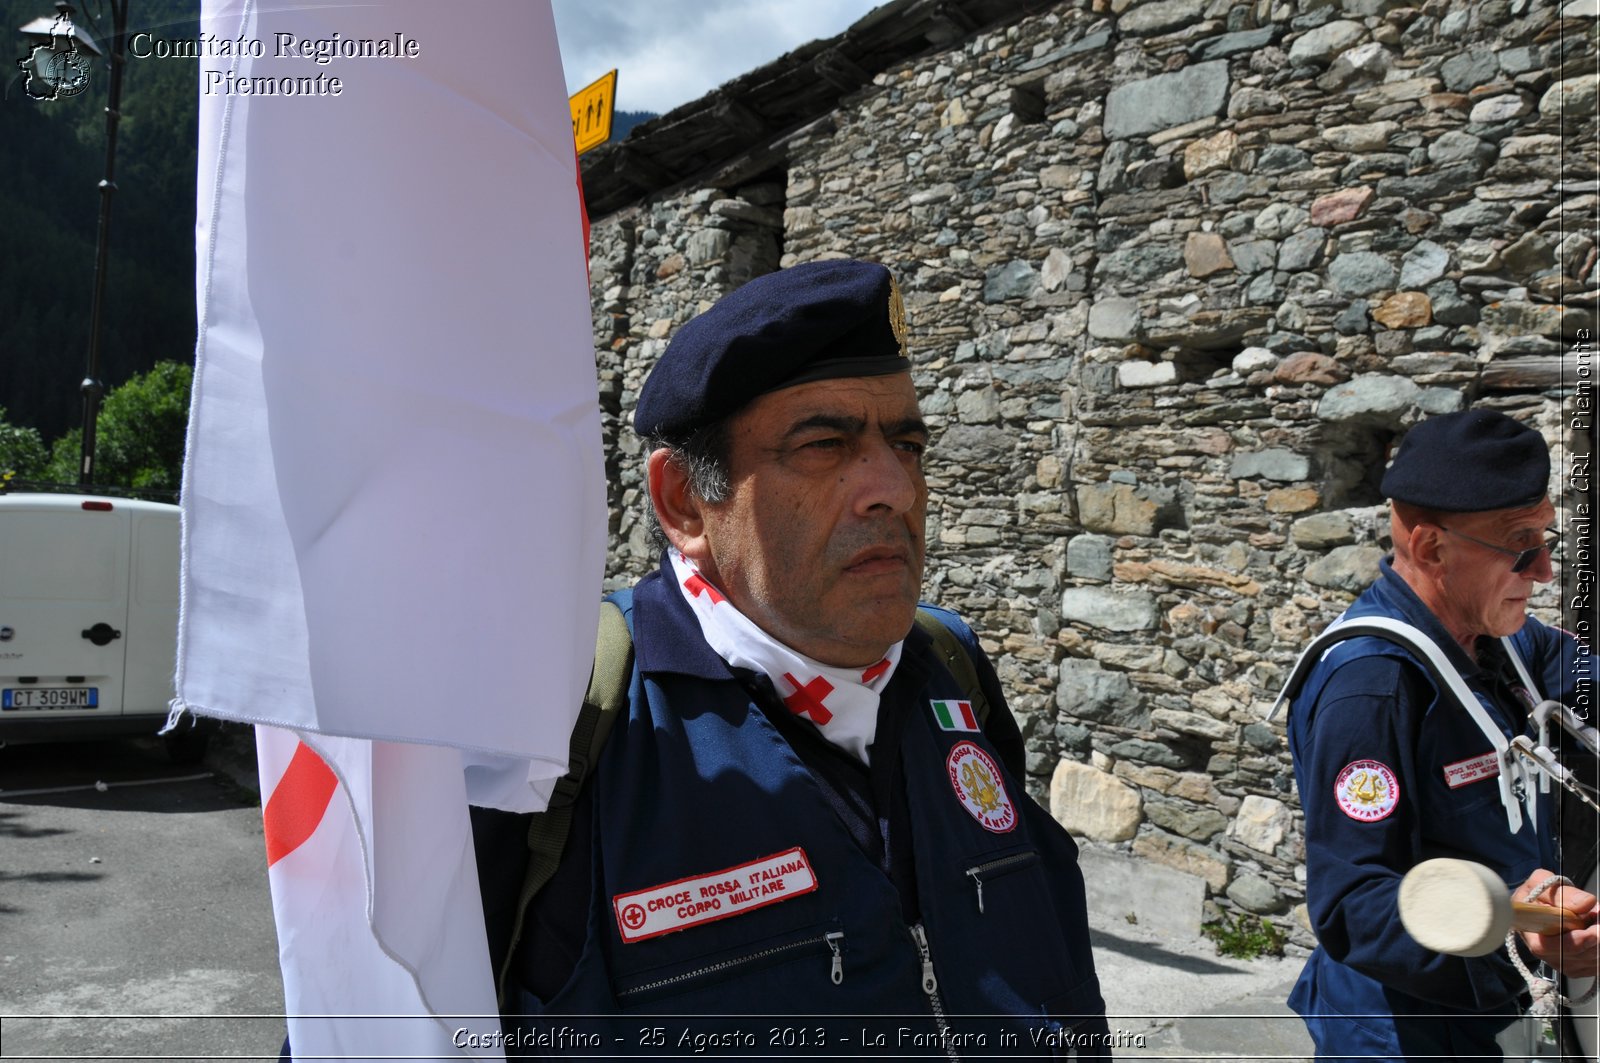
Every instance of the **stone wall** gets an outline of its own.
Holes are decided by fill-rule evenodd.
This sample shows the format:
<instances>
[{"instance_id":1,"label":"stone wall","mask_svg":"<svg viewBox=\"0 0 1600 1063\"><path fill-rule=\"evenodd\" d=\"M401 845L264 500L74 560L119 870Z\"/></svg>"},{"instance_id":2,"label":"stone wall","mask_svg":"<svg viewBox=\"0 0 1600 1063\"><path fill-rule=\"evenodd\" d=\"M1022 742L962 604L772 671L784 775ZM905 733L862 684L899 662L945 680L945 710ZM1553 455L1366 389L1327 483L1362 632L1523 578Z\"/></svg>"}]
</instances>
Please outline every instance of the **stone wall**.
<instances>
[{"instance_id":1,"label":"stone wall","mask_svg":"<svg viewBox=\"0 0 1600 1063\"><path fill-rule=\"evenodd\" d=\"M1596 300L1596 7L1594 0L1391 3L1384 0L1161 0L1139 3L1075 0L886 70L829 114L763 150L779 161L755 180L729 188L683 186L595 222L592 269L612 482L611 586L625 585L655 563L641 526L640 446L625 427L642 380L676 327L745 279L783 265L840 255L881 260L897 273L906 297L921 404L933 430L927 595L968 615L994 656L1027 740L1030 787L1080 837L1199 875L1219 905L1280 914L1303 902L1303 833L1282 724L1263 714L1295 653L1373 578L1388 535L1377 482L1387 448L1417 419L1470 405L1501 409L1541 428L1566 464L1588 457L1593 392L1587 357L1564 351L1591 331ZM1551 485L1565 521L1580 501L1559 473ZM1534 603L1552 618L1563 597L1551 586Z\"/></svg>"}]
</instances>

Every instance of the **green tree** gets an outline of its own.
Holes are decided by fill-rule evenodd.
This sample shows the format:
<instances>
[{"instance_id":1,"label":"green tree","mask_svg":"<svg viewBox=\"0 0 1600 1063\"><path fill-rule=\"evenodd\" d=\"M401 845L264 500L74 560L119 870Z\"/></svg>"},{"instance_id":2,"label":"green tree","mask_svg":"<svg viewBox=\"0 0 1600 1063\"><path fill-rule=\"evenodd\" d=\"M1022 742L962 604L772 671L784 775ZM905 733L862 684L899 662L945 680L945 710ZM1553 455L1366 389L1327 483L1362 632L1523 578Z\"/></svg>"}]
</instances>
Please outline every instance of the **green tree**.
<instances>
[{"instance_id":1,"label":"green tree","mask_svg":"<svg viewBox=\"0 0 1600 1063\"><path fill-rule=\"evenodd\" d=\"M35 479L44 476L49 457L41 437L36 429L9 423L5 408L0 406L0 475L10 473L21 479Z\"/></svg>"},{"instance_id":2,"label":"green tree","mask_svg":"<svg viewBox=\"0 0 1600 1063\"><path fill-rule=\"evenodd\" d=\"M107 394L98 415L94 481L101 486L177 491L180 487L192 377L192 366L164 360L147 373L133 377ZM76 427L55 441L49 465L49 477L65 483L76 482L81 452L81 430Z\"/></svg>"}]
</instances>

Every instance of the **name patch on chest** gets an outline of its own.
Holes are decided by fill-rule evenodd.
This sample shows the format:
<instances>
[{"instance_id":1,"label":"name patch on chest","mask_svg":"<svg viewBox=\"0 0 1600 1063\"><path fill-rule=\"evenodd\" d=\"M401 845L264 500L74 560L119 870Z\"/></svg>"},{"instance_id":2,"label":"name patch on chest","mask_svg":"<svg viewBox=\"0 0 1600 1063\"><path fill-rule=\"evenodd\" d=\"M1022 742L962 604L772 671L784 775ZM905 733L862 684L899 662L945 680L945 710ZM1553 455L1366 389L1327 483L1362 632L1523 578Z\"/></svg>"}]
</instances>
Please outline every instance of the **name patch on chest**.
<instances>
[{"instance_id":1,"label":"name patch on chest","mask_svg":"<svg viewBox=\"0 0 1600 1063\"><path fill-rule=\"evenodd\" d=\"M977 745L969 741L960 741L953 746L947 758L947 770L950 781L963 807L985 829L994 833L1010 832L1017 823L1017 811L1006 790L1000 770L994 760Z\"/></svg>"},{"instance_id":2,"label":"name patch on chest","mask_svg":"<svg viewBox=\"0 0 1600 1063\"><path fill-rule=\"evenodd\" d=\"M1443 769L1444 777L1449 788L1454 789L1475 782L1499 776L1498 755L1492 750L1479 756L1445 765Z\"/></svg>"},{"instance_id":3,"label":"name patch on chest","mask_svg":"<svg viewBox=\"0 0 1600 1063\"><path fill-rule=\"evenodd\" d=\"M1380 821L1390 815L1398 805L1400 790L1398 780L1393 770L1379 761L1364 759L1349 763L1340 773L1335 783L1335 798L1339 808L1349 817L1364 822Z\"/></svg>"},{"instance_id":4,"label":"name patch on chest","mask_svg":"<svg viewBox=\"0 0 1600 1063\"><path fill-rule=\"evenodd\" d=\"M802 848L794 848L741 865L675 881L655 887L614 896L613 909L620 935L624 943L632 943L743 913L817 890L817 879Z\"/></svg>"}]
</instances>

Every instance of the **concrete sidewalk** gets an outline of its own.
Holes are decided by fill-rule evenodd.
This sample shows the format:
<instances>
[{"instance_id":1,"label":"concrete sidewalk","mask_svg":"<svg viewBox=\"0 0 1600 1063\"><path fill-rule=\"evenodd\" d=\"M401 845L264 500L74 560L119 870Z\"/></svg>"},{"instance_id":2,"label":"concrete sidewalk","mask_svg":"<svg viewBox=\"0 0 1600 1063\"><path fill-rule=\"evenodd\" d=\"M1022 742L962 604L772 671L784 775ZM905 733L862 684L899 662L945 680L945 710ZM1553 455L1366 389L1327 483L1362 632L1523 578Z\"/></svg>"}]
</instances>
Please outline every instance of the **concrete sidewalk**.
<instances>
[{"instance_id":1,"label":"concrete sidewalk","mask_svg":"<svg viewBox=\"0 0 1600 1063\"><path fill-rule=\"evenodd\" d=\"M1176 1059L1310 1059L1314 1049L1302 1021L1284 1003L1304 963L1305 950L1291 948L1288 958L1230 959L1219 955L1214 944L1200 934L1206 886L1202 879L1103 846L1081 845L1078 862L1084 874L1096 964L1113 1034L1124 1035L1113 1043L1117 1056ZM1288 915L1273 919L1282 926Z\"/></svg>"},{"instance_id":2,"label":"concrete sidewalk","mask_svg":"<svg viewBox=\"0 0 1600 1063\"><path fill-rule=\"evenodd\" d=\"M1113 1035L1123 1034L1113 1047L1118 1058L1309 1060L1314 1051L1301 1019L1284 1002L1304 962L1303 956L1242 960L1220 957L1209 939L1163 933L1091 915L1092 937L1096 962Z\"/></svg>"}]
</instances>

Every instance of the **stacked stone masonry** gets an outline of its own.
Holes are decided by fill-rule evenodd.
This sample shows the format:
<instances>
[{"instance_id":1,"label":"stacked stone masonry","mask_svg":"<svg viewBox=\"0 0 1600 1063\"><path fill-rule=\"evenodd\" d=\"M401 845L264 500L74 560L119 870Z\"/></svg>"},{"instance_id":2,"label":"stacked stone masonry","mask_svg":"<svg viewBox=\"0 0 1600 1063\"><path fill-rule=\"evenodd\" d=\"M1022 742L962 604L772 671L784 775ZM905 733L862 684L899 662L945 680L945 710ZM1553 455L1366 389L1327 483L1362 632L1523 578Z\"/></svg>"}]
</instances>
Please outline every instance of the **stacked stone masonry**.
<instances>
[{"instance_id":1,"label":"stacked stone masonry","mask_svg":"<svg viewBox=\"0 0 1600 1063\"><path fill-rule=\"evenodd\" d=\"M1264 716L1294 655L1374 578L1389 530L1377 479L1389 444L1418 419L1470 406L1499 408L1541 429L1559 457L1552 485L1562 527L1573 528L1593 433L1592 360L1571 348L1592 334L1598 293L1595 0L1341 0L1078 0L993 28L888 70L782 145L772 169L736 187L678 186L594 223L591 261L614 534L606 587L625 586L656 563L642 523L641 446L626 426L642 382L677 327L749 277L800 262L843 256L880 260L897 273L906 299L921 406L931 426L928 598L962 611L993 655L1026 737L1031 788L1077 836L1203 877L1213 905L1281 916L1303 904L1303 828L1282 724ZM1569 600L1558 583L1539 591L1535 612L1555 621Z\"/></svg>"}]
</instances>

